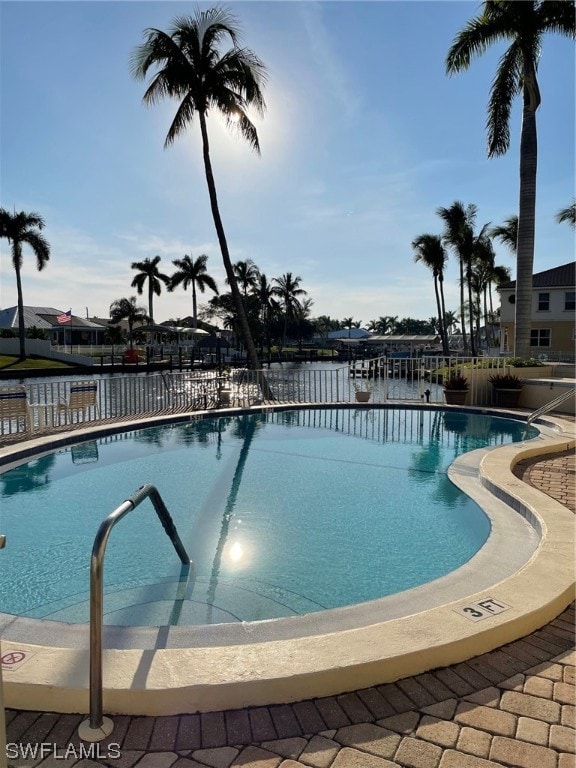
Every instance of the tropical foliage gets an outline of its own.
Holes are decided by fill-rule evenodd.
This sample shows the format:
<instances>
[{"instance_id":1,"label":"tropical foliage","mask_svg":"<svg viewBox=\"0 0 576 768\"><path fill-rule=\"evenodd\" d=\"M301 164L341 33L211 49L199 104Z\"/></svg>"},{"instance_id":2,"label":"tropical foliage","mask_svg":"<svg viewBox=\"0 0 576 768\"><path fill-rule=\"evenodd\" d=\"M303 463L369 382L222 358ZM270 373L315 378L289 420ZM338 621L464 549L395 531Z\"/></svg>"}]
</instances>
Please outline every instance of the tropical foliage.
<instances>
[{"instance_id":1,"label":"tropical foliage","mask_svg":"<svg viewBox=\"0 0 576 768\"><path fill-rule=\"evenodd\" d=\"M560 223L566 222L570 224L573 228L576 227L576 201L573 201L571 205L566 208L560 210L557 215L557 221Z\"/></svg>"},{"instance_id":2,"label":"tropical foliage","mask_svg":"<svg viewBox=\"0 0 576 768\"><path fill-rule=\"evenodd\" d=\"M128 323L129 337L130 348L133 348L133 332L135 323L144 324L148 319L145 308L137 304L137 297L134 296L129 298L121 298L113 301L110 306L110 320L112 324L117 324L124 320Z\"/></svg>"},{"instance_id":3,"label":"tropical foliage","mask_svg":"<svg viewBox=\"0 0 576 768\"><path fill-rule=\"evenodd\" d=\"M21 274L23 263L23 246L28 246L35 255L38 272L43 270L50 257L50 246L41 231L45 225L44 219L37 213L23 211L11 213L4 208L0 208L0 238L7 239L11 249L12 262L16 275L19 335L19 350L20 360L26 360L26 333L24 315L24 307Z\"/></svg>"},{"instance_id":4,"label":"tropical foliage","mask_svg":"<svg viewBox=\"0 0 576 768\"><path fill-rule=\"evenodd\" d=\"M523 103L523 113L520 146L520 179L517 244L516 249L516 282L515 355L529 357L530 340L536 192L537 146L536 112L541 102L537 74L542 38L548 31L572 38L576 37L576 20L574 2L570 0L522 0L485 0L480 14L468 22L455 38L447 56L446 69L451 75L468 69L473 58L483 55L494 44L506 40L511 43L500 59L498 68L492 84L488 106L487 126L488 138L488 156L493 157L505 154L510 146L510 116L514 99L521 94Z\"/></svg>"},{"instance_id":5,"label":"tropical foliage","mask_svg":"<svg viewBox=\"0 0 576 768\"><path fill-rule=\"evenodd\" d=\"M160 272L158 267L161 257L157 255L153 259L147 258L140 262L133 262L130 267L139 273L132 280L131 287L135 287L140 295L143 293L145 284L148 283L148 314L150 323L154 323L153 312L153 296L161 294L161 285L169 286L170 278L166 275Z\"/></svg>"},{"instance_id":6,"label":"tropical foliage","mask_svg":"<svg viewBox=\"0 0 576 768\"><path fill-rule=\"evenodd\" d=\"M437 325L441 340L444 354L449 355L448 340L445 325L445 316L446 312L443 286L444 278L444 271L447 260L447 255L439 235L424 234L419 236L412 241L412 247L415 253L414 258L416 262L421 262L432 271L438 315Z\"/></svg>"},{"instance_id":7,"label":"tropical foliage","mask_svg":"<svg viewBox=\"0 0 576 768\"><path fill-rule=\"evenodd\" d=\"M197 295L197 288L202 294L208 288L218 295L218 288L213 277L208 274L206 266L208 257L203 253L195 259L190 255L186 255L181 259L177 259L172 262L177 268L170 279L169 290L172 291L181 284L185 291L190 285L192 289L193 319L193 328L198 328Z\"/></svg>"},{"instance_id":8,"label":"tropical foliage","mask_svg":"<svg viewBox=\"0 0 576 768\"><path fill-rule=\"evenodd\" d=\"M260 151L257 129L248 116L248 110L252 108L262 114L264 110L263 86L265 81L265 68L262 62L250 49L239 46L240 29L236 20L226 9L213 8L205 11L197 10L194 16L182 16L175 19L169 33L153 28L146 30L144 43L137 47L132 57L132 72L136 78L144 79L151 69L154 73L143 97L146 104L153 104L167 97L178 101L178 106L165 140L165 146L169 145L197 119L200 125L204 166L212 214L228 281L235 305L241 332L245 342L251 367L258 368L259 362L232 263L219 208L210 152L207 119L210 111L221 114L229 126L234 128L256 152ZM224 43L232 44L230 48L222 50Z\"/></svg>"}]
</instances>

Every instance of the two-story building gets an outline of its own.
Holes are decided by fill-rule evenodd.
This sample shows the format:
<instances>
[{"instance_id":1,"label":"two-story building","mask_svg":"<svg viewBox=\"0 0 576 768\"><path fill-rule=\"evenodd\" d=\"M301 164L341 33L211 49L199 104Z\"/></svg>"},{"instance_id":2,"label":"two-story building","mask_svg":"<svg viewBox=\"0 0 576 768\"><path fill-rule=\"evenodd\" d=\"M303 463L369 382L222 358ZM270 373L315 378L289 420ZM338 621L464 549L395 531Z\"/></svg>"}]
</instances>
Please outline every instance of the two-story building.
<instances>
[{"instance_id":1,"label":"two-story building","mask_svg":"<svg viewBox=\"0 0 576 768\"><path fill-rule=\"evenodd\" d=\"M560 266L533 274L531 337L530 346L533 357L550 354L554 356L561 355L574 356L574 347L576 339L575 327L576 293L576 272L574 261ZM499 286L501 309L500 319L501 325L501 352L507 354L513 352L515 337L515 304L516 282L512 281Z\"/></svg>"}]
</instances>

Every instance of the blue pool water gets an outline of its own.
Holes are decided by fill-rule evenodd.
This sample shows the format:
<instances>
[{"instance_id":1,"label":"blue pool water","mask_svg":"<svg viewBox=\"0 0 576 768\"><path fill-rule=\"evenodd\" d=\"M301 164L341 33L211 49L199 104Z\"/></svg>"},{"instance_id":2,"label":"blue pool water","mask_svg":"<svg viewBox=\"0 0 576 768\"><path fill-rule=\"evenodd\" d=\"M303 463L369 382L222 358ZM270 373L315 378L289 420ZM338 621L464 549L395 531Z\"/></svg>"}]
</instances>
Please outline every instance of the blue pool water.
<instances>
[{"instance_id":1,"label":"blue pool water","mask_svg":"<svg viewBox=\"0 0 576 768\"><path fill-rule=\"evenodd\" d=\"M180 562L148 500L124 518L112 531L105 559L105 621L110 624L161 625L170 623L199 624L267 619L322 610L375 599L434 580L467 562L487 540L491 525L482 510L447 479L447 468L457 455L475 448L521 440L524 426L518 422L483 415L402 409L322 409L213 418L129 432L58 450L0 475L2 527L10 543L2 554L1 612L71 622L88 621L89 564L94 535L104 517L145 482L155 484L166 504L195 567L184 579Z\"/></svg>"}]
</instances>

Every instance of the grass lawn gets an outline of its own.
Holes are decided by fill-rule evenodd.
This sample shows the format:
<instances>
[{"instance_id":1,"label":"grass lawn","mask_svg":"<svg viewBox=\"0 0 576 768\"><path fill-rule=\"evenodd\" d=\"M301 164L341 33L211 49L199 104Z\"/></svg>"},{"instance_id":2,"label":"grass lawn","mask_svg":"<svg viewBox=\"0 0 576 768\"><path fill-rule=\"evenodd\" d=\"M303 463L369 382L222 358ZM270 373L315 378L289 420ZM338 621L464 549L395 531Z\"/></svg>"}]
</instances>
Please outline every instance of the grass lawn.
<instances>
[{"instance_id":1,"label":"grass lawn","mask_svg":"<svg viewBox=\"0 0 576 768\"><path fill-rule=\"evenodd\" d=\"M14 370L25 369L52 368L71 368L68 364L55 360L40 358L29 358L22 362L18 362L18 357L16 356L0 355L0 370L9 368Z\"/></svg>"}]
</instances>

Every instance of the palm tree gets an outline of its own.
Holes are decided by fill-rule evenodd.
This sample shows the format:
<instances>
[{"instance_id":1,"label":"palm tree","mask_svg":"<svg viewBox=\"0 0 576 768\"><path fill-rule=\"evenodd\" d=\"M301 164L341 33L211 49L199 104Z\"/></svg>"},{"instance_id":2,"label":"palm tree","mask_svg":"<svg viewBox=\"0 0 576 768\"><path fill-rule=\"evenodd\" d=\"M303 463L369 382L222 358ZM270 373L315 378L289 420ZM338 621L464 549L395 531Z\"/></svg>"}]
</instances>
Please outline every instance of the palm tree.
<instances>
[{"instance_id":1,"label":"palm tree","mask_svg":"<svg viewBox=\"0 0 576 768\"><path fill-rule=\"evenodd\" d=\"M506 218L503 225L501 225L492 227L489 232L489 236L500 241L504 245L513 253L516 253L518 234L518 216L514 215Z\"/></svg>"},{"instance_id":2,"label":"palm tree","mask_svg":"<svg viewBox=\"0 0 576 768\"><path fill-rule=\"evenodd\" d=\"M258 279L260 273L258 268L252 260L248 259L249 260L240 260L233 265L233 269L239 288L240 286L245 300L249 292L248 291L256 287Z\"/></svg>"},{"instance_id":3,"label":"palm tree","mask_svg":"<svg viewBox=\"0 0 576 768\"><path fill-rule=\"evenodd\" d=\"M426 267L432 271L438 315L437 325L441 340L444 354L449 355L448 341L445 326L445 304L443 288L444 270L448 257L440 236L429 234L423 234L412 240L412 247L415 252L414 259L417 262L421 261Z\"/></svg>"},{"instance_id":4,"label":"palm tree","mask_svg":"<svg viewBox=\"0 0 576 768\"><path fill-rule=\"evenodd\" d=\"M472 281L473 291L475 295L474 304L476 323L476 341L480 344L480 321L482 316L484 321L486 342L488 346L493 346L491 334L489 327L489 315L493 316L492 296L491 288L495 266L495 254L492 242L489 236L485 235L476 239L474 250L474 257L472 273ZM490 314L488 308L488 294L490 299Z\"/></svg>"},{"instance_id":5,"label":"palm tree","mask_svg":"<svg viewBox=\"0 0 576 768\"><path fill-rule=\"evenodd\" d=\"M218 295L219 291L215 281L207 272L206 265L208 257L204 253L195 259L187 254L181 259L177 259L172 262L178 269L171 277L168 290L172 291L181 284L186 291L191 284L192 288L193 322L193 328L197 329L197 300L196 287L202 293L208 288Z\"/></svg>"},{"instance_id":6,"label":"palm tree","mask_svg":"<svg viewBox=\"0 0 576 768\"><path fill-rule=\"evenodd\" d=\"M464 312L465 303L464 294L466 282L466 273L470 271L472 258L471 241L471 232L476 214L476 207L472 205L465 206L461 201L455 201L449 208L443 207L438 208L436 212L444 222L445 226L443 237L444 243L453 248L459 261L460 283L460 322L462 330L463 344L464 350L468 347Z\"/></svg>"},{"instance_id":7,"label":"palm tree","mask_svg":"<svg viewBox=\"0 0 576 768\"><path fill-rule=\"evenodd\" d=\"M115 349L115 345L122 343L123 339L123 333L122 329L118 326L112 326L110 325L105 328L104 333L104 340L106 344L110 344L112 348L111 356L114 361Z\"/></svg>"},{"instance_id":8,"label":"palm tree","mask_svg":"<svg viewBox=\"0 0 576 768\"><path fill-rule=\"evenodd\" d=\"M269 351L271 346L271 322L274 313L278 311L278 303L275 298L275 288L268 280L264 273L258 272L256 283L252 288L252 292L259 302L260 308L260 320L262 327L262 331L261 339L266 341Z\"/></svg>"},{"instance_id":9,"label":"palm tree","mask_svg":"<svg viewBox=\"0 0 576 768\"><path fill-rule=\"evenodd\" d=\"M485 0L481 14L470 21L456 37L448 53L446 63L447 73L452 74L468 69L473 57L482 55L490 46L503 40L508 40L512 43L502 56L492 85L488 107L488 158L507 153L510 142L510 115L514 98L521 93L523 98L523 114L520 147L520 177L517 248L516 253L515 356L526 358L530 357L530 341L536 192L537 151L536 111L541 101L537 78L537 69L543 35L550 31L572 38L576 37L575 7L573 0L522 0Z\"/></svg>"},{"instance_id":10,"label":"palm tree","mask_svg":"<svg viewBox=\"0 0 576 768\"><path fill-rule=\"evenodd\" d=\"M7 239L11 247L13 265L16 275L18 315L19 333L19 356L21 360L26 360L26 333L24 319L24 308L21 275L23 261L22 246L28 244L36 257L38 271L42 270L50 258L50 247L47 241L41 233L45 225L43 218L37 213L33 212L27 213L23 211L12 214L4 208L0 208L0 238Z\"/></svg>"},{"instance_id":11,"label":"palm tree","mask_svg":"<svg viewBox=\"0 0 576 768\"><path fill-rule=\"evenodd\" d=\"M135 323L139 323L144 324L148 319L145 308L137 305L137 297L134 296L129 298L121 298L112 302L110 306L110 323L117 324L125 319L128 323L130 348L133 348L133 328Z\"/></svg>"},{"instance_id":12,"label":"palm tree","mask_svg":"<svg viewBox=\"0 0 576 768\"><path fill-rule=\"evenodd\" d=\"M161 284L169 286L170 282L170 278L159 271L158 267L161 257L157 255L153 259L147 258L141 262L132 262L131 269L138 270L138 274L132 280L131 287L135 287L140 295L143 293L145 283L148 282L148 313L151 325L154 323L153 314L153 295L161 295Z\"/></svg>"},{"instance_id":13,"label":"palm tree","mask_svg":"<svg viewBox=\"0 0 576 768\"><path fill-rule=\"evenodd\" d=\"M576 226L576 201L573 201L571 205L566 208L560 210L556 217L558 223L568 222L574 229Z\"/></svg>"},{"instance_id":14,"label":"palm tree","mask_svg":"<svg viewBox=\"0 0 576 768\"><path fill-rule=\"evenodd\" d=\"M450 310L445 312L444 319L445 329L448 336L452 330L452 333L458 333L458 318L455 312ZM455 331L452 329L456 329Z\"/></svg>"},{"instance_id":15,"label":"palm tree","mask_svg":"<svg viewBox=\"0 0 576 768\"><path fill-rule=\"evenodd\" d=\"M260 151L257 129L248 117L247 110L252 107L262 114L266 105L261 91L265 81L265 68L260 59L249 49L238 47L239 29L236 19L225 9L213 8L206 11L197 10L194 16L182 16L175 19L169 34L152 28L145 31L145 42L136 48L132 60L132 71L135 78L143 79L151 68L157 68L143 96L145 104L153 104L166 97L177 99L180 103L165 140L166 148L198 117L202 140L204 166L212 214L228 281L232 293L251 367L258 370L259 362L233 268L219 208L211 160L207 124L208 113L211 109L222 114L228 125L236 129L256 152ZM221 53L218 47L228 39L233 47Z\"/></svg>"},{"instance_id":16,"label":"palm tree","mask_svg":"<svg viewBox=\"0 0 576 768\"><path fill-rule=\"evenodd\" d=\"M284 313L284 326L282 343L285 345L288 322L292 321L301 307L300 301L300 297L307 295L307 291L301 288L300 285L302 278L299 276L293 276L291 272L287 272L278 278L272 278L275 284L274 293L278 298Z\"/></svg>"},{"instance_id":17,"label":"palm tree","mask_svg":"<svg viewBox=\"0 0 576 768\"><path fill-rule=\"evenodd\" d=\"M399 320L398 316L381 316L379 319L380 327L379 332L383 335L390 334L394 334L396 330Z\"/></svg>"},{"instance_id":18,"label":"palm tree","mask_svg":"<svg viewBox=\"0 0 576 768\"><path fill-rule=\"evenodd\" d=\"M351 329L354 327L358 327L356 323L355 322L353 317L347 317L342 320L342 328L348 329L348 338L350 338L351 334Z\"/></svg>"}]
</instances>

